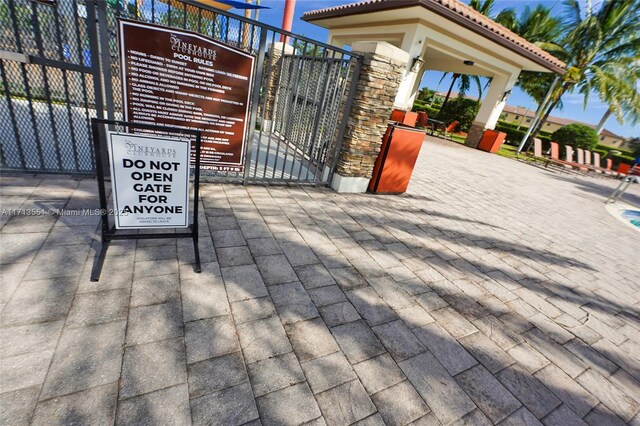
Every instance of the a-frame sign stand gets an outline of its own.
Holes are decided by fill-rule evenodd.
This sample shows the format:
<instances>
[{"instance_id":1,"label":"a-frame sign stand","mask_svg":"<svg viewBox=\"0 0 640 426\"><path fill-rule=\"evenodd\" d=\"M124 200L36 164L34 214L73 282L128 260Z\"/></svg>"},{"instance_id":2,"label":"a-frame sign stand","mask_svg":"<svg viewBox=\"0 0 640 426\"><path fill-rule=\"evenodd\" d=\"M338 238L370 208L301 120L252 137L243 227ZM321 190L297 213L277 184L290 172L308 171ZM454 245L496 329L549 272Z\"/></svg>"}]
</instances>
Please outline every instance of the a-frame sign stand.
<instances>
[{"instance_id":1,"label":"a-frame sign stand","mask_svg":"<svg viewBox=\"0 0 640 426\"><path fill-rule=\"evenodd\" d=\"M201 267L198 243L198 214L200 171L201 134L199 130L158 125L92 118L91 122L96 166L101 214L101 247L92 269L91 276L91 281L98 282L110 242L114 240L136 239L182 238L189 238L193 240L195 259L195 272L200 273ZM105 181L105 154L110 154L106 148L105 137L105 126L117 126L124 129L140 129L182 135L189 135L195 137L195 153L194 188L192 218L191 224L188 225L189 232L174 232L138 233L132 234L122 230L116 230L116 226L110 226Z\"/></svg>"}]
</instances>

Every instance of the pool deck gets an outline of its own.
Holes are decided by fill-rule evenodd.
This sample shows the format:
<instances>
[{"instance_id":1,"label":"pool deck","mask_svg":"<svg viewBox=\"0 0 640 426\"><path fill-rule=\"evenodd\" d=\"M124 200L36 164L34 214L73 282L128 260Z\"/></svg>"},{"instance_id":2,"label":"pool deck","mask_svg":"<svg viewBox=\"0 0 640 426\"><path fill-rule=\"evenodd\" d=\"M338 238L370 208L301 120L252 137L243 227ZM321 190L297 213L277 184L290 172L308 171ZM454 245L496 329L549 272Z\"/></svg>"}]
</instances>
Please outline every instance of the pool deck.
<instances>
[{"instance_id":1,"label":"pool deck","mask_svg":"<svg viewBox=\"0 0 640 426\"><path fill-rule=\"evenodd\" d=\"M95 180L62 176L3 176L0 182L0 275L0 424L172 424L267 425L546 424L640 424L640 234L608 213L603 202L619 181L562 174L433 138L424 144L407 194L396 196L339 194L323 187L204 184L201 189L200 232L203 273L195 274L190 240L133 240L112 243L98 284L88 280L97 244L98 215L16 216L14 209L64 209L71 211L98 207ZM631 186L623 200L640 206L640 185Z\"/></svg>"}]
</instances>

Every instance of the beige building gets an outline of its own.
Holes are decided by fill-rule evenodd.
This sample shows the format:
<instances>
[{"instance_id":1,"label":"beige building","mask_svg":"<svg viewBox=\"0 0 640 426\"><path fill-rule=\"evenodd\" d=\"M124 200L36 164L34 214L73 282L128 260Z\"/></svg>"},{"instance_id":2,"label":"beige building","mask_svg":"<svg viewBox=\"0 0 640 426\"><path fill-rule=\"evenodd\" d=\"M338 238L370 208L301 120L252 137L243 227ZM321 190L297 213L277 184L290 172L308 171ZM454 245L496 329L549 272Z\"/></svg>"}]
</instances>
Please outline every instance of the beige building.
<instances>
[{"instance_id":1,"label":"beige building","mask_svg":"<svg viewBox=\"0 0 640 426\"><path fill-rule=\"evenodd\" d=\"M534 119L536 111L521 107L517 107L509 105L505 105L502 112L501 119L506 122L513 123L519 125L524 129L528 128ZM630 143L631 138L626 138L610 131L604 128L599 136L599 144L614 148L629 150L633 149ZM552 116L549 116L540 130L551 133L569 124L576 123L584 124L595 129L595 125L574 120Z\"/></svg>"}]
</instances>

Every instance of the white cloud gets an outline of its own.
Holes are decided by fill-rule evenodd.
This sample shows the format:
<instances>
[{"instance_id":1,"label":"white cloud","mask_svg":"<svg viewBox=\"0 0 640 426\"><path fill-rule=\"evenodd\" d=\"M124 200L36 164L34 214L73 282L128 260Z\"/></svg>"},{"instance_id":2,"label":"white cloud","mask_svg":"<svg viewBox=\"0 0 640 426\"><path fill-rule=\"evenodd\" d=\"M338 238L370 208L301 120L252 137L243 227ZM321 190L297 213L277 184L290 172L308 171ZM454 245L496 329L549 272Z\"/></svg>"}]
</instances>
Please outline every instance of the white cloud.
<instances>
[{"instance_id":1,"label":"white cloud","mask_svg":"<svg viewBox=\"0 0 640 426\"><path fill-rule=\"evenodd\" d=\"M564 94L562 98L563 103L580 106L582 108L584 101L584 96L581 94ZM591 95L588 100L587 109L604 109L608 108L608 105L600 100L596 95Z\"/></svg>"}]
</instances>

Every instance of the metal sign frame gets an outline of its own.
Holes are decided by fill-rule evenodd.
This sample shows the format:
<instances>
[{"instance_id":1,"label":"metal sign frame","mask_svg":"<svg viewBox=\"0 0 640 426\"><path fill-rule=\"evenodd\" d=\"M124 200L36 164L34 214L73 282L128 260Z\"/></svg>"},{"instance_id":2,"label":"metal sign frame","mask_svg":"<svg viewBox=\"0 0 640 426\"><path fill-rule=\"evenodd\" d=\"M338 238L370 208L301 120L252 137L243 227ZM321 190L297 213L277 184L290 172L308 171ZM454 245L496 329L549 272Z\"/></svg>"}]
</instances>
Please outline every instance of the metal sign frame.
<instances>
[{"instance_id":1,"label":"metal sign frame","mask_svg":"<svg viewBox=\"0 0 640 426\"><path fill-rule=\"evenodd\" d=\"M110 242L116 240L135 239L182 238L189 238L193 239L195 262L195 273L201 273L201 266L198 242L198 212L200 177L200 165L201 131L162 125L157 125L96 118L92 118L91 122L99 197L101 213L101 247L92 269L91 276L91 281L98 282ZM105 132L103 127L109 125L132 129L141 129L162 132L166 132L194 136L196 153L193 185L194 193L193 199L194 205L192 212L193 218L187 232L164 232L137 234L128 233L122 230L116 230L115 226L111 226L109 222L109 214L105 181L105 164L110 164L106 158L107 149L103 150Z\"/></svg>"}]
</instances>

